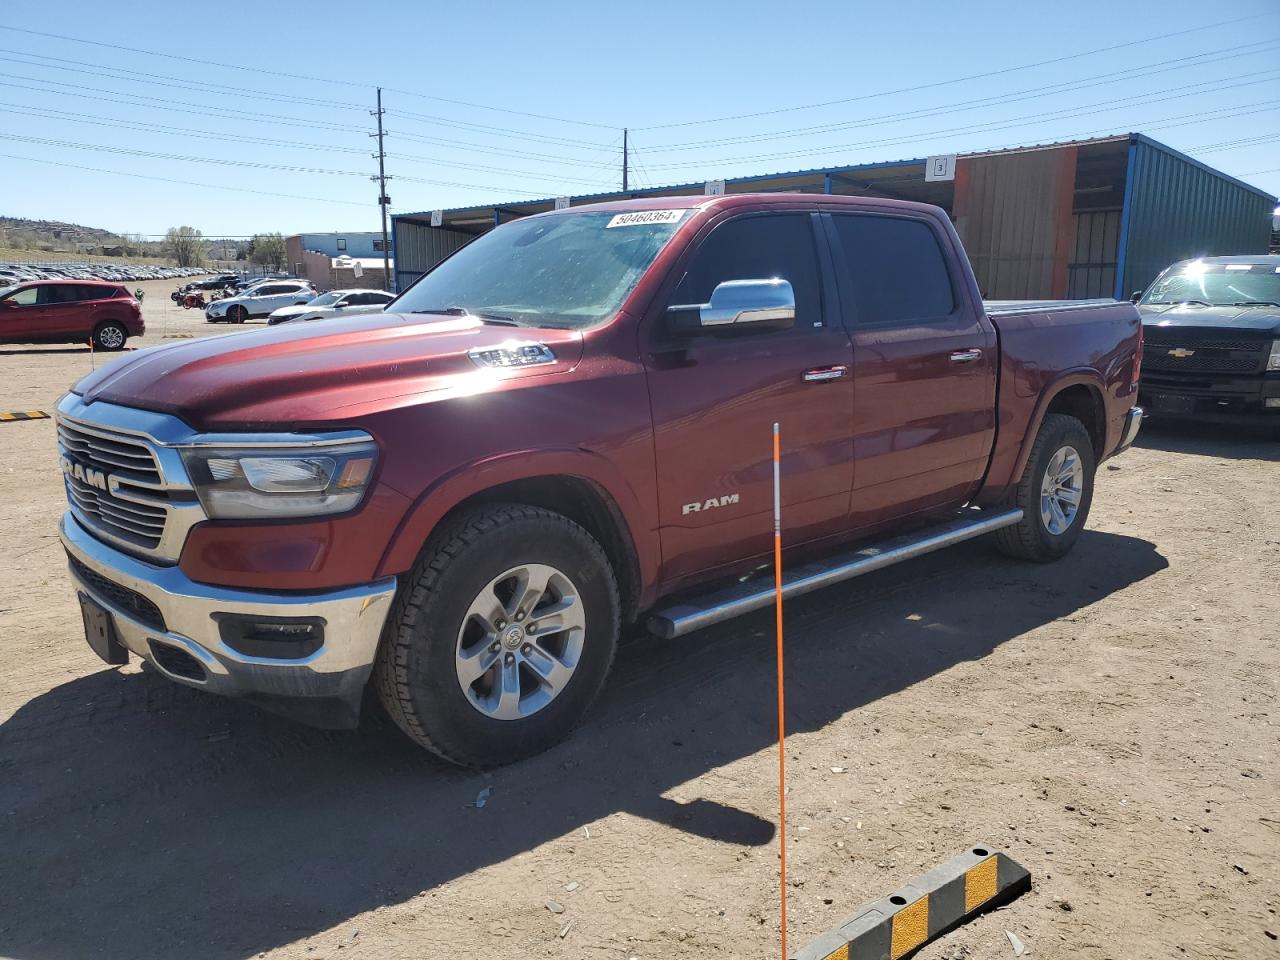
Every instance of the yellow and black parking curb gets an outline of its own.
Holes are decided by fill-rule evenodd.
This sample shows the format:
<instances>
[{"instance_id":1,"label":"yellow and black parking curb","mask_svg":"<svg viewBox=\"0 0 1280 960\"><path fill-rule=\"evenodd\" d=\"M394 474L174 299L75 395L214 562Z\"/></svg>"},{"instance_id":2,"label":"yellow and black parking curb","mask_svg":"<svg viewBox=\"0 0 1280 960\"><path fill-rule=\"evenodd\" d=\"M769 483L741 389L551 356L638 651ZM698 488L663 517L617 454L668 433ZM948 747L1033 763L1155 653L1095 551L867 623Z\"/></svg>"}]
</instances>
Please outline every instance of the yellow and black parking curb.
<instances>
[{"instance_id":1,"label":"yellow and black parking curb","mask_svg":"<svg viewBox=\"0 0 1280 960\"><path fill-rule=\"evenodd\" d=\"M49 418L50 415L46 412L38 410L31 410L27 411L0 411L0 422L4 422L30 420L43 419Z\"/></svg>"},{"instance_id":2,"label":"yellow and black parking curb","mask_svg":"<svg viewBox=\"0 0 1280 960\"><path fill-rule=\"evenodd\" d=\"M1012 900L1031 888L1030 872L996 849L980 844L935 869L915 879L890 896L863 905L849 920L802 948L793 960L899 960L915 953L917 949L978 914Z\"/></svg>"}]
</instances>

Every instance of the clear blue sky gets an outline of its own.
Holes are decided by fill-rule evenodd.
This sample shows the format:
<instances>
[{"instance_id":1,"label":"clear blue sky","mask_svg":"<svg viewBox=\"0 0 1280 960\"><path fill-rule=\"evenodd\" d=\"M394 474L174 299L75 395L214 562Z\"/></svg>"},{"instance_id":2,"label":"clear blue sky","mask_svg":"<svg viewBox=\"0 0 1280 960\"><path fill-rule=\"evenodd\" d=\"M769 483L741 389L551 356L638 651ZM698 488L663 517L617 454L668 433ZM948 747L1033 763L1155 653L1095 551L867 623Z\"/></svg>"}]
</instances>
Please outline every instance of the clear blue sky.
<instances>
[{"instance_id":1,"label":"clear blue sky","mask_svg":"<svg viewBox=\"0 0 1280 960\"><path fill-rule=\"evenodd\" d=\"M377 230L371 110L376 83L384 86L393 212L602 191L619 183L621 127L633 129L633 184L653 185L1141 131L1273 193L1280 193L1280 2L1260 0L1207 4L1199 0L1082 0L1070 4L1030 2L784 4L751 0L630 4L593 2L339 3L324 1L193 9L142 0L123 5L63 0L25 7L7 26L94 41L105 47L0 27L0 215L67 220L124 232L154 234L187 223L213 237L278 231Z\"/></svg>"}]
</instances>

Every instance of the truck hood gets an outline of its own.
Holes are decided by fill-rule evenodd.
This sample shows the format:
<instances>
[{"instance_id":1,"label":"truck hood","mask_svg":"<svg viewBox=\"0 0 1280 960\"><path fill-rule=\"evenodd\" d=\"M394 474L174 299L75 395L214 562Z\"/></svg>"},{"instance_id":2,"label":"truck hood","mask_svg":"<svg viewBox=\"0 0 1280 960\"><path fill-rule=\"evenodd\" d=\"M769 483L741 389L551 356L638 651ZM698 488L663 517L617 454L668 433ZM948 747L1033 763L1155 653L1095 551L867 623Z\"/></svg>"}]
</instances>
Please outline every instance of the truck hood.
<instances>
[{"instance_id":1,"label":"truck hood","mask_svg":"<svg viewBox=\"0 0 1280 960\"><path fill-rule=\"evenodd\" d=\"M1280 337L1280 308L1271 307L1201 306L1184 304L1178 305L1144 306L1138 307L1145 327L1181 327L1214 328L1276 333Z\"/></svg>"},{"instance_id":2,"label":"truck hood","mask_svg":"<svg viewBox=\"0 0 1280 960\"><path fill-rule=\"evenodd\" d=\"M90 403L97 400L173 414L197 429L225 428L250 429L268 425L275 429L312 424L333 423L416 401L427 393L476 393L509 385L509 381L552 375L572 369L582 357L582 339L577 331L488 325L475 318L378 312L329 320L322 324L291 324L206 338L141 351L85 377L73 390ZM475 348L496 348L512 342L544 343L556 357L553 363L503 369L481 368L467 354Z\"/></svg>"}]
</instances>

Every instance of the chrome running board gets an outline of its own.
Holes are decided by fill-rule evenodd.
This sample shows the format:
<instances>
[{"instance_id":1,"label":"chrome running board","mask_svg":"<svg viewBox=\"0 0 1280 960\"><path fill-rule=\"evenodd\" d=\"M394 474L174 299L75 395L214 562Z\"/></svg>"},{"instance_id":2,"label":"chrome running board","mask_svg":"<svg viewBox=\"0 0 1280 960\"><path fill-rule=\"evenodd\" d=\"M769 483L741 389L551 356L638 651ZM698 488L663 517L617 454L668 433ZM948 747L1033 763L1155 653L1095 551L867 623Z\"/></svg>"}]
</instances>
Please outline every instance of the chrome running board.
<instances>
[{"instance_id":1,"label":"chrome running board","mask_svg":"<svg viewBox=\"0 0 1280 960\"><path fill-rule=\"evenodd\" d=\"M955 519L824 560L807 564L785 574L782 596L789 599L929 553L1017 523L1024 517L1021 509L993 512L968 509ZM647 619L648 630L664 638L673 638L773 605L775 596L774 584L754 578L701 597L655 611Z\"/></svg>"}]
</instances>

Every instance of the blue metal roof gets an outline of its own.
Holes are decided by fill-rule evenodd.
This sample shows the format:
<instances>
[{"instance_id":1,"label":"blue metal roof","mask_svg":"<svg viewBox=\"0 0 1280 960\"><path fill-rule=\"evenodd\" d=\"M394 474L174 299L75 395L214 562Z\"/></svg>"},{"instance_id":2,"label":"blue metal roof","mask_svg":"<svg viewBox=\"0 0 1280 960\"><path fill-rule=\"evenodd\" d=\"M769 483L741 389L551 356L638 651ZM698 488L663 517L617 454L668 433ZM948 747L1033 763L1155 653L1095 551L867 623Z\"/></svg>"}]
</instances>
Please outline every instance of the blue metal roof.
<instances>
[{"instance_id":1,"label":"blue metal roof","mask_svg":"<svg viewBox=\"0 0 1280 960\"><path fill-rule=\"evenodd\" d=\"M903 166L925 166L927 158L911 158L892 161L833 167L825 167L730 178L725 178L726 184L746 184L791 177L802 178L849 174ZM619 197L660 194L681 190L702 190L706 181L700 180L688 183L609 191L594 194L572 195L569 200L575 205ZM544 204L554 204L556 197L536 198L443 209L444 214L480 213L490 212L497 208L504 208ZM429 217L433 211L397 213L393 218L412 218Z\"/></svg>"}]
</instances>

